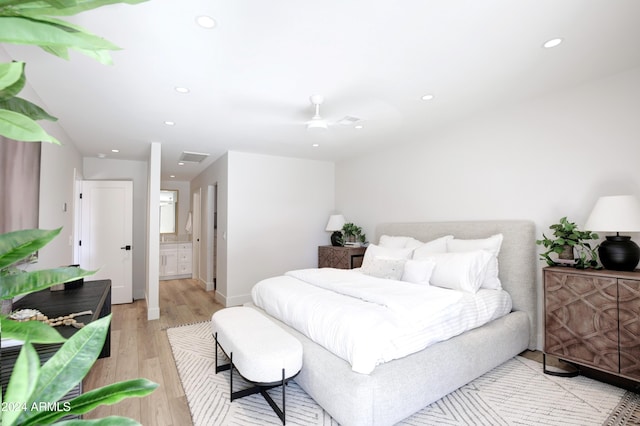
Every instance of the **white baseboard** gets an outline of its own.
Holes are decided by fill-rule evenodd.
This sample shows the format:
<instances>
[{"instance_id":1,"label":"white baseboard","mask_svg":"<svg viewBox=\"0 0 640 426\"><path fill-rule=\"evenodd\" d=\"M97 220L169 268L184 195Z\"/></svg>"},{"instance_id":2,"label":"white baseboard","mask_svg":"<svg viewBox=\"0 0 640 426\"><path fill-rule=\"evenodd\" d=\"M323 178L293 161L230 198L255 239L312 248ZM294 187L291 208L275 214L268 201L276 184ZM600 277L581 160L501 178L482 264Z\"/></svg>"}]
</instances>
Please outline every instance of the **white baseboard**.
<instances>
[{"instance_id":1,"label":"white baseboard","mask_svg":"<svg viewBox=\"0 0 640 426\"><path fill-rule=\"evenodd\" d=\"M156 320L160 318L160 311L159 307L157 308L149 308L147 311L147 319L150 320Z\"/></svg>"}]
</instances>

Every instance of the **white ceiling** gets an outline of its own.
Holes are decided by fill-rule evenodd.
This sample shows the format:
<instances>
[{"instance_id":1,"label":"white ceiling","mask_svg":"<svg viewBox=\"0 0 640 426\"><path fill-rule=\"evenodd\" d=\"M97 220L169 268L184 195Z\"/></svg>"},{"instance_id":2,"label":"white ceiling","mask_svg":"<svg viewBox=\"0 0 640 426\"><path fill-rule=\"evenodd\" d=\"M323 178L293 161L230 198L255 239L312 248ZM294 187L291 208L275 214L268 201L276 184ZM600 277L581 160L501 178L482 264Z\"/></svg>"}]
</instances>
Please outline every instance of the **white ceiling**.
<instances>
[{"instance_id":1,"label":"white ceiling","mask_svg":"<svg viewBox=\"0 0 640 426\"><path fill-rule=\"evenodd\" d=\"M628 69L640 66L640 0L341 0L306 1L282 0L238 0L219 2L201 0L154 0L136 5L112 5L69 19L124 48L112 54L114 65L106 66L73 52L71 61L64 61L30 46L5 46L12 59L27 61L27 79L48 111L59 118L59 124L85 157L106 154L108 158L147 160L150 142L162 142L162 179L190 180L229 149L315 159L340 161L382 145L408 139L429 141L429 132L483 110L502 107ZM308 132L304 124L314 113L308 98L313 94L325 95L320 115L334 122L347 115L360 118L363 129L334 125L324 132ZM201 164L177 165L182 150L212 154ZM204 29L194 24L197 15L209 15L217 21L215 29ZM565 41L554 49L543 49L542 43L558 36ZM173 89L177 86L189 87L190 93L182 95ZM436 96L432 101L420 100L428 92ZM174 127L163 124L167 120L175 122Z\"/></svg>"}]
</instances>

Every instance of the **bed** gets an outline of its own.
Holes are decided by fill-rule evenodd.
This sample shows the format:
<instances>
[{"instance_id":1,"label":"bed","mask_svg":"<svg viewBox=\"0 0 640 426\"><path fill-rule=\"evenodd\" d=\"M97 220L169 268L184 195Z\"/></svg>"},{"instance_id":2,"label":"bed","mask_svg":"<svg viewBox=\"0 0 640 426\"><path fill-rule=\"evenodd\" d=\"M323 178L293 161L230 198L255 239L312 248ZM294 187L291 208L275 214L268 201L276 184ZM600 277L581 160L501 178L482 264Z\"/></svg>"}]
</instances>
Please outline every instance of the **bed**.
<instances>
[{"instance_id":1,"label":"bed","mask_svg":"<svg viewBox=\"0 0 640 426\"><path fill-rule=\"evenodd\" d=\"M498 234L503 235L498 257L500 286L510 295L511 312L485 324L407 355L396 354L373 368L358 367L333 353L295 329L274 318L258 306L253 306L300 340L303 346L303 367L295 381L341 425L390 425L400 421L529 348L535 350L537 337L536 326L537 301L536 286L535 225L529 221L470 221L460 222L387 223L379 225L376 230L376 242L383 236L409 236L426 243L451 234L457 239L482 239Z\"/></svg>"}]
</instances>

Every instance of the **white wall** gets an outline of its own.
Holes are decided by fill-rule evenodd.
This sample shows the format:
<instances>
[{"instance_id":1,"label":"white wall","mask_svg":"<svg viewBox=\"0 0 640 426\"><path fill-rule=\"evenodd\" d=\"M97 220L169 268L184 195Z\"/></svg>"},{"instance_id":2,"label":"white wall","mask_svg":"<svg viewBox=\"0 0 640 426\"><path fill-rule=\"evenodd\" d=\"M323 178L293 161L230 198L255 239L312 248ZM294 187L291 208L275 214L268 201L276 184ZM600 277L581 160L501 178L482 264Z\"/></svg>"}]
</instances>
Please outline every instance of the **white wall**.
<instances>
[{"instance_id":1,"label":"white wall","mask_svg":"<svg viewBox=\"0 0 640 426\"><path fill-rule=\"evenodd\" d=\"M640 194L640 68L563 92L550 95L502 110L489 112L432 134L416 135L411 139L399 141L394 147L336 165L336 207L350 220L361 226L373 239L376 223L389 221L467 220L486 219L530 219L536 223L539 235L564 215L582 227L598 197L617 194ZM639 243L640 235L634 235L634 240Z\"/></svg>"},{"instance_id":2,"label":"white wall","mask_svg":"<svg viewBox=\"0 0 640 426\"><path fill-rule=\"evenodd\" d=\"M213 262L214 257L217 258L217 265L216 276L217 288L216 292L223 302L228 292L227 285L227 244L225 236L227 229L228 153L218 159L191 182L191 203L195 192L201 195L199 215L194 213L194 219L201 218L201 240L198 265L207 265L208 260ZM206 219L210 212L206 212L207 206L211 204L207 198L209 194L208 185L217 185L218 191L217 202L218 220L217 249L216 253L209 252L206 243L207 237L213 233L213 229L208 228L209 223ZM210 276L199 276L199 271L194 271L194 276L198 278L206 289L213 289L213 270ZM194 233L194 238L199 224L193 223ZM194 248L199 242L193 241ZM203 266L200 270L205 271Z\"/></svg>"},{"instance_id":3,"label":"white wall","mask_svg":"<svg viewBox=\"0 0 640 426\"><path fill-rule=\"evenodd\" d=\"M109 159L102 159L90 157L85 157L83 163L83 174L85 180L133 180L133 246L132 250L133 262L133 299L141 299L145 298L146 267L148 212L148 164L144 161L140 161Z\"/></svg>"},{"instance_id":4,"label":"white wall","mask_svg":"<svg viewBox=\"0 0 640 426\"><path fill-rule=\"evenodd\" d=\"M39 229L52 229L63 227L61 234L39 252L39 257L37 269L53 268L74 263L74 210L77 202L74 198L75 177L82 178L82 159L75 146L69 143L62 145L55 145L48 143L42 143L41 154L39 215ZM59 137L52 129L48 129L54 136ZM66 203L66 211L63 209Z\"/></svg>"},{"instance_id":5,"label":"white wall","mask_svg":"<svg viewBox=\"0 0 640 426\"><path fill-rule=\"evenodd\" d=\"M237 152L228 152L224 159L218 161L192 182L192 190L202 186L204 196L208 184L218 183L218 285L217 292L226 306L238 305L250 300L250 290L255 283L262 279L281 274L290 269L317 267L317 246L328 244L329 236L324 230L329 215L334 209L334 163ZM227 177L220 176L226 169Z\"/></svg>"}]
</instances>

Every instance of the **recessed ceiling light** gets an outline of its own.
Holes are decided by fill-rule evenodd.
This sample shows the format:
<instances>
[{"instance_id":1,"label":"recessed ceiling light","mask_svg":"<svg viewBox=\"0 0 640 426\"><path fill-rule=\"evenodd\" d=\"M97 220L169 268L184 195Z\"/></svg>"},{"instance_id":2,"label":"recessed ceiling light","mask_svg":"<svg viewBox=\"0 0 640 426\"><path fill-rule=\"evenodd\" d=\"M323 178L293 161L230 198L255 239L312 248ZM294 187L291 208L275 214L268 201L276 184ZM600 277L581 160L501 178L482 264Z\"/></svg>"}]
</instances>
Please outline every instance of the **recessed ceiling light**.
<instances>
[{"instance_id":1,"label":"recessed ceiling light","mask_svg":"<svg viewBox=\"0 0 640 426\"><path fill-rule=\"evenodd\" d=\"M111 152L115 153L119 153L120 152L119 149L112 149Z\"/></svg>"},{"instance_id":2,"label":"recessed ceiling light","mask_svg":"<svg viewBox=\"0 0 640 426\"><path fill-rule=\"evenodd\" d=\"M561 38L553 38L555 39L551 39L545 42L543 45L544 48L551 48L555 47L559 45L563 42L563 39Z\"/></svg>"},{"instance_id":3,"label":"recessed ceiling light","mask_svg":"<svg viewBox=\"0 0 640 426\"><path fill-rule=\"evenodd\" d=\"M421 99L425 101L433 100L435 96L432 94L426 94L422 96Z\"/></svg>"},{"instance_id":4,"label":"recessed ceiling light","mask_svg":"<svg viewBox=\"0 0 640 426\"><path fill-rule=\"evenodd\" d=\"M178 165L181 166L185 164L184 162L178 162Z\"/></svg>"},{"instance_id":5,"label":"recessed ceiling light","mask_svg":"<svg viewBox=\"0 0 640 426\"><path fill-rule=\"evenodd\" d=\"M356 129L362 129L363 127L363 125L357 125L353 127Z\"/></svg>"},{"instance_id":6,"label":"recessed ceiling light","mask_svg":"<svg viewBox=\"0 0 640 426\"><path fill-rule=\"evenodd\" d=\"M319 144L318 143L314 143L313 142L312 147L316 148L314 147L319 147Z\"/></svg>"},{"instance_id":7,"label":"recessed ceiling light","mask_svg":"<svg viewBox=\"0 0 640 426\"><path fill-rule=\"evenodd\" d=\"M185 87L175 87L175 91L177 91L179 93L185 94L190 92L190 89Z\"/></svg>"},{"instance_id":8,"label":"recessed ceiling light","mask_svg":"<svg viewBox=\"0 0 640 426\"><path fill-rule=\"evenodd\" d=\"M215 20L209 16L203 15L196 17L196 23L201 27L207 29L211 29L215 27L217 25Z\"/></svg>"},{"instance_id":9,"label":"recessed ceiling light","mask_svg":"<svg viewBox=\"0 0 640 426\"><path fill-rule=\"evenodd\" d=\"M165 121L164 124L168 126L174 126L175 124L175 122L171 121Z\"/></svg>"},{"instance_id":10,"label":"recessed ceiling light","mask_svg":"<svg viewBox=\"0 0 640 426\"><path fill-rule=\"evenodd\" d=\"M170 178L174 178L177 176L173 175L170 175Z\"/></svg>"},{"instance_id":11,"label":"recessed ceiling light","mask_svg":"<svg viewBox=\"0 0 640 426\"><path fill-rule=\"evenodd\" d=\"M106 154L102 153L98 153L98 158L102 158L100 159L106 158Z\"/></svg>"}]
</instances>

